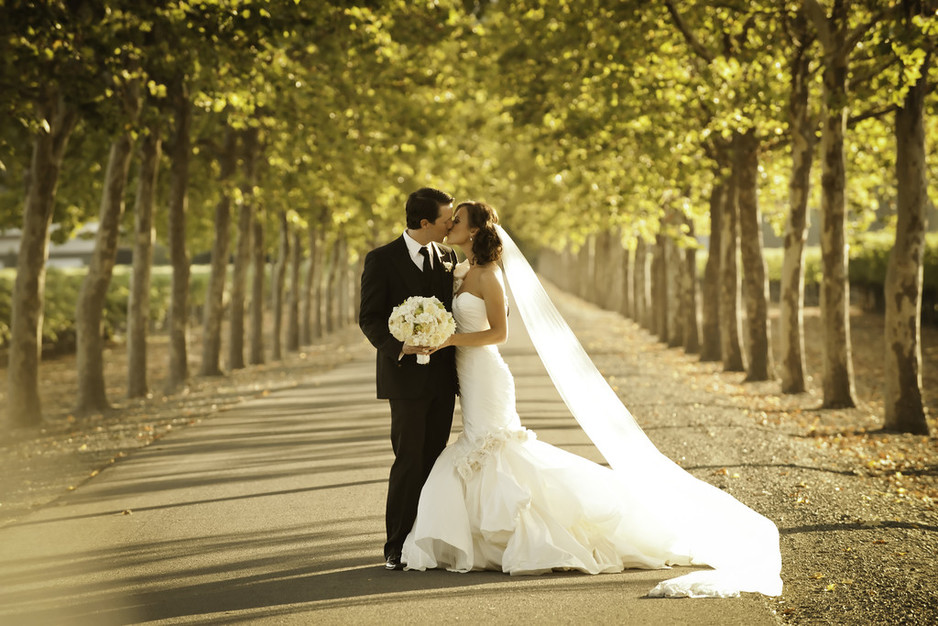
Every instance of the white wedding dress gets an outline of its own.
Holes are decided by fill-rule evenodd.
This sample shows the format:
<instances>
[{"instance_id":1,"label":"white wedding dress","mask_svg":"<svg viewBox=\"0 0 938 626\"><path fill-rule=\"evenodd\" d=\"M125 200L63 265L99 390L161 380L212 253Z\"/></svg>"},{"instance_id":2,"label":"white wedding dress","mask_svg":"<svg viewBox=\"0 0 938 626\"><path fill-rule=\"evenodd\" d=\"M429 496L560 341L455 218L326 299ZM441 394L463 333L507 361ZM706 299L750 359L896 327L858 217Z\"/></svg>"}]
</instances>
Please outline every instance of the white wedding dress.
<instances>
[{"instance_id":1,"label":"white wedding dress","mask_svg":"<svg viewBox=\"0 0 938 626\"><path fill-rule=\"evenodd\" d=\"M499 570L512 574L540 574L555 570L577 570L592 574L618 572L628 568L663 568L672 565L708 565L718 569L697 571L660 583L649 596L733 597L741 591L759 591L773 596L781 593L778 535L775 525L718 489L692 477L658 453L650 442L640 444L651 448L651 464L605 467L540 441L522 425L515 407L515 381L495 345L457 348L457 366L464 431L439 456L422 490L415 523L403 546L402 560L409 570L444 568L452 571ZM464 291L452 303L458 332L469 333L489 328L483 299ZM509 273L509 280L520 307L522 302ZM644 456L629 454L633 461ZM672 492L663 499L662 489Z\"/></svg>"}]
</instances>

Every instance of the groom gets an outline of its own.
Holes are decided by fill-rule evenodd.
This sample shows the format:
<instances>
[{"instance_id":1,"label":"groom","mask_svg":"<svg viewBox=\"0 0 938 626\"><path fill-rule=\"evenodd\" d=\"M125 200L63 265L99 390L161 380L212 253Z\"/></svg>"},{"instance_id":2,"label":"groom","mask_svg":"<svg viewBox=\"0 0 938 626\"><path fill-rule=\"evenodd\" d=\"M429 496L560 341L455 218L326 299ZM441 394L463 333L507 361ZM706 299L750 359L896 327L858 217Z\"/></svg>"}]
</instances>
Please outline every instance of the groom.
<instances>
[{"instance_id":1,"label":"groom","mask_svg":"<svg viewBox=\"0 0 938 626\"><path fill-rule=\"evenodd\" d=\"M454 251L440 244L452 228L453 196L433 188L423 188L411 193L406 204L406 231L397 239L368 253L365 259L361 283L360 327L377 351L377 398L389 400L391 415L391 441L395 459L390 472L386 511L387 541L384 548L387 570L402 569L401 556L403 543L415 520L420 491L437 457L446 445L452 423L456 389L455 353L451 347L434 353L427 365L417 364L415 355L423 348L404 345L390 334L388 322L392 309L413 295L436 296L450 311L453 298L453 268L457 260Z\"/></svg>"}]
</instances>

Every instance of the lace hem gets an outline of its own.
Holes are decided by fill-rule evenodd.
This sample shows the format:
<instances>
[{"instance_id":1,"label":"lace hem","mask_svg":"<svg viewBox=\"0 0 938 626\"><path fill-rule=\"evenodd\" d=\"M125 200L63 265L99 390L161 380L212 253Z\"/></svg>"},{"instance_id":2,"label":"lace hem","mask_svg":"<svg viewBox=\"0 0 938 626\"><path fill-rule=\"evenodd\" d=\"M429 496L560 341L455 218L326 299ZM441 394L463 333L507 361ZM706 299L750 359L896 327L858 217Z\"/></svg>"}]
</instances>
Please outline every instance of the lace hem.
<instances>
[{"instance_id":1,"label":"lace hem","mask_svg":"<svg viewBox=\"0 0 938 626\"><path fill-rule=\"evenodd\" d=\"M501 451L506 443L510 441L515 441L522 443L536 438L536 433L525 428L517 429L501 428L489 434L476 446L468 452L454 460L454 464L459 474L464 480L468 480L472 475L480 470L487 458Z\"/></svg>"}]
</instances>

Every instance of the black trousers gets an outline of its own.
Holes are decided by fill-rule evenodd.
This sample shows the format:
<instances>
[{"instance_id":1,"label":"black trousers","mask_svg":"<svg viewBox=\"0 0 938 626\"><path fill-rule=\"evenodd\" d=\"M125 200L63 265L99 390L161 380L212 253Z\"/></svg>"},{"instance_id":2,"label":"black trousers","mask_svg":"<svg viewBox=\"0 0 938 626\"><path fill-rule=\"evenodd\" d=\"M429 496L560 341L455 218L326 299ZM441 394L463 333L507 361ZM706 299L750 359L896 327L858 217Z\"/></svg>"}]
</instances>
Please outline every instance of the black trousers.
<instances>
[{"instance_id":1,"label":"black trousers","mask_svg":"<svg viewBox=\"0 0 938 626\"><path fill-rule=\"evenodd\" d=\"M451 393L415 399L389 399L391 414L391 441L395 459L390 472L386 511L387 542L384 548L385 558L400 554L405 538L412 528L416 515L420 492L436 459L445 447L452 425L455 396Z\"/></svg>"}]
</instances>

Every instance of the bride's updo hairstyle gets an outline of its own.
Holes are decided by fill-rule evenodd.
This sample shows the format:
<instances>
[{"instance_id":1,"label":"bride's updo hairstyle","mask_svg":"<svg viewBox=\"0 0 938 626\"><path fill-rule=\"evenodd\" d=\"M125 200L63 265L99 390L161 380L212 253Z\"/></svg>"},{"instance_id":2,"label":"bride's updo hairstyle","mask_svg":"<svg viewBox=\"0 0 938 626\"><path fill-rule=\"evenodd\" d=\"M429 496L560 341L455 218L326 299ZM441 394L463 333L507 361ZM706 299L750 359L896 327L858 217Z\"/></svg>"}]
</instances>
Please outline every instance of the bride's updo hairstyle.
<instances>
[{"instance_id":1,"label":"bride's updo hairstyle","mask_svg":"<svg viewBox=\"0 0 938 626\"><path fill-rule=\"evenodd\" d=\"M498 222L498 216L494 209L485 203L469 201L458 204L457 209L465 209L465 213L468 217L468 225L470 229L474 228L478 229L472 240L472 251L474 255L476 264L481 265L499 261L502 254L502 243L496 231L495 226Z\"/></svg>"}]
</instances>

